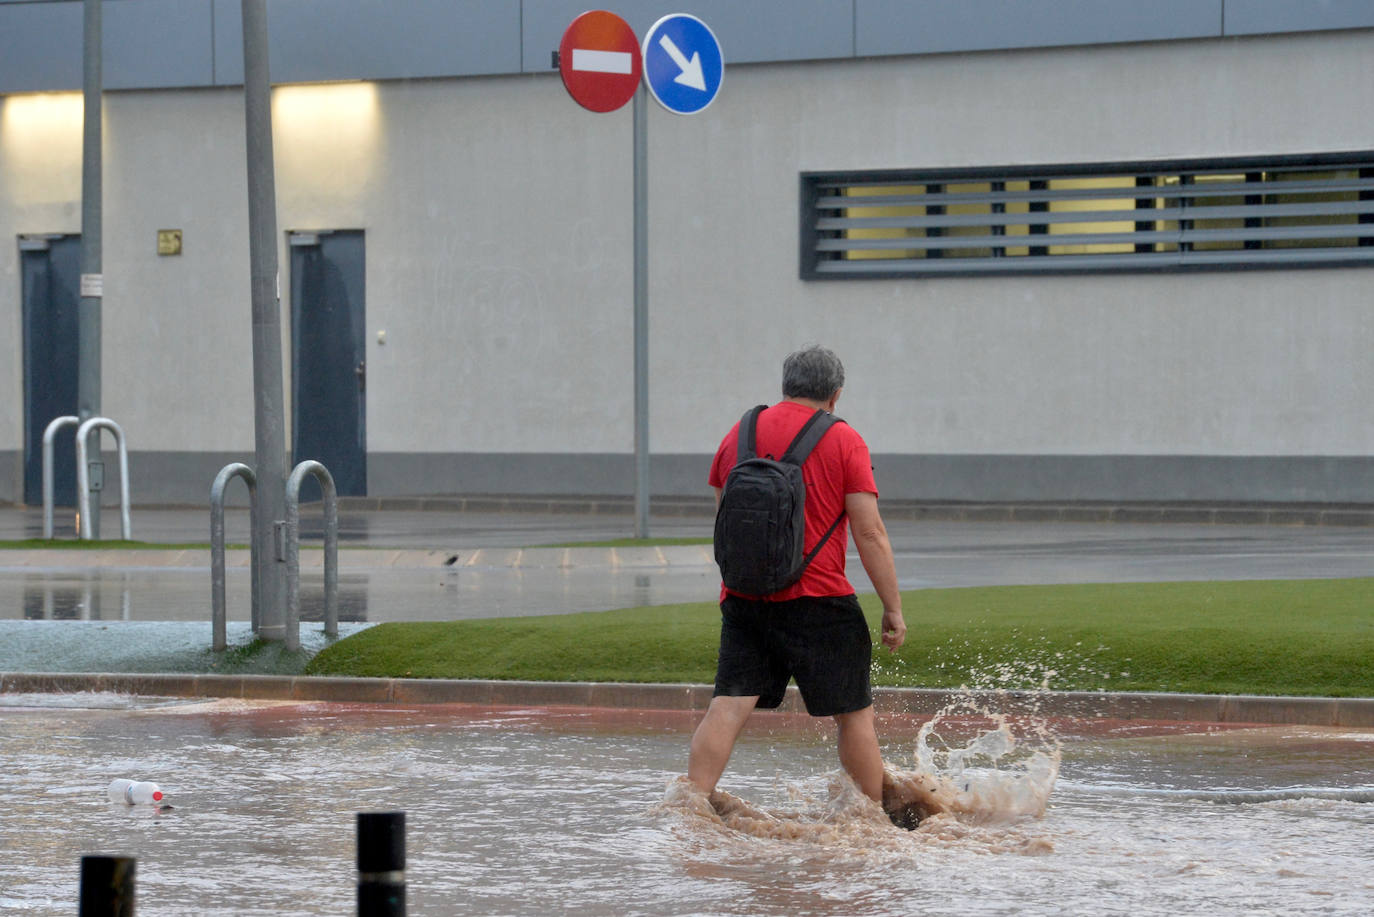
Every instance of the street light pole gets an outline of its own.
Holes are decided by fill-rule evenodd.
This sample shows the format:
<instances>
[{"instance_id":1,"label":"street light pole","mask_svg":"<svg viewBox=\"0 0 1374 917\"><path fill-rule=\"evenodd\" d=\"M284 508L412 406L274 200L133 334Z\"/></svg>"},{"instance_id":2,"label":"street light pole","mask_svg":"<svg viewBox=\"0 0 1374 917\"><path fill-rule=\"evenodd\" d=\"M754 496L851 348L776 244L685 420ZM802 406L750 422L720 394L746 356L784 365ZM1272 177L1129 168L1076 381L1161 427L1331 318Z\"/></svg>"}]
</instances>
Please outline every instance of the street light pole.
<instances>
[{"instance_id":1,"label":"street light pole","mask_svg":"<svg viewBox=\"0 0 1374 917\"><path fill-rule=\"evenodd\" d=\"M78 416L81 422L101 414L102 303L103 289L102 252L102 0L83 0L83 142L80 265L80 298L78 308L78 348L77 373ZM95 427L88 435L86 453L90 458L88 518L80 523L96 539L100 538L100 499L103 486L103 465L100 448L101 430ZM130 496L123 493L122 498L127 505Z\"/></svg>"},{"instance_id":2,"label":"street light pole","mask_svg":"<svg viewBox=\"0 0 1374 917\"><path fill-rule=\"evenodd\" d=\"M263 640L281 641L286 639L287 582L285 564L276 545L277 524L285 520L286 451L285 446L275 188L268 55L268 31L265 0L242 0L253 354L255 410L255 469L258 504L254 522L253 543L259 546L255 576L259 585L260 613L257 632Z\"/></svg>"}]
</instances>

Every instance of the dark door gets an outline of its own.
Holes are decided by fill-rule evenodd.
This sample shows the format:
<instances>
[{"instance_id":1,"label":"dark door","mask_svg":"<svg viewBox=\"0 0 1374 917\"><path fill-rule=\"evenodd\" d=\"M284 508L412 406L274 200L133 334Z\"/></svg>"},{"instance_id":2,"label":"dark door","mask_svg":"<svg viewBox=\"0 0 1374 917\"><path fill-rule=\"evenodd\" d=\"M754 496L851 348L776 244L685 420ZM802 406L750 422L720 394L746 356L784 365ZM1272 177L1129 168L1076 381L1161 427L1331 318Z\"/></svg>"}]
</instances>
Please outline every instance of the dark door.
<instances>
[{"instance_id":1,"label":"dark door","mask_svg":"<svg viewBox=\"0 0 1374 917\"><path fill-rule=\"evenodd\" d=\"M315 460L324 464L334 479L339 495L365 495L367 489L365 403L365 278L364 235L362 231L290 233L293 363L293 461ZM312 477L307 479L301 491L302 499L318 499L319 490Z\"/></svg>"},{"instance_id":2,"label":"dark door","mask_svg":"<svg viewBox=\"0 0 1374 917\"><path fill-rule=\"evenodd\" d=\"M80 236L28 236L19 238L22 283L24 414L25 438L24 477L24 502L31 505L42 504L42 440L48 423L58 416L78 414L78 322L80 259ZM54 441L54 504L64 506L76 504L75 428L61 430Z\"/></svg>"}]
</instances>

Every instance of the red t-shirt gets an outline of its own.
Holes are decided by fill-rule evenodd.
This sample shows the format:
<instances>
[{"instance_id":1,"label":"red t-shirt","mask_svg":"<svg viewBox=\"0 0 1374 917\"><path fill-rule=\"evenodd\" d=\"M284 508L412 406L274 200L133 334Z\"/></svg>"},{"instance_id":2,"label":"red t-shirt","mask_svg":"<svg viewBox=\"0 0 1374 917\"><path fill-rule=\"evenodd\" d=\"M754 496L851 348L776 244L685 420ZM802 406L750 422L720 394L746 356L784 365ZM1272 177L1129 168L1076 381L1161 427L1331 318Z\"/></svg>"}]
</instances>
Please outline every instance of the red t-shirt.
<instances>
[{"instance_id":1,"label":"red t-shirt","mask_svg":"<svg viewBox=\"0 0 1374 917\"><path fill-rule=\"evenodd\" d=\"M878 494L868 448L861 436L845 423L837 423L826 433L803 464L802 474L806 489L805 516L805 549L808 553L843 512L846 494L864 492ZM798 583L765 597L769 601L782 601L804 596L827 596L848 595L856 592L845 575L845 562L848 539L848 519L844 517L804 572ZM758 419L756 446L758 455L779 459L815 409L785 400L762 411ZM738 421L720 444L711 468L708 484L720 489L737 460ZM733 591L722 586L722 598Z\"/></svg>"}]
</instances>

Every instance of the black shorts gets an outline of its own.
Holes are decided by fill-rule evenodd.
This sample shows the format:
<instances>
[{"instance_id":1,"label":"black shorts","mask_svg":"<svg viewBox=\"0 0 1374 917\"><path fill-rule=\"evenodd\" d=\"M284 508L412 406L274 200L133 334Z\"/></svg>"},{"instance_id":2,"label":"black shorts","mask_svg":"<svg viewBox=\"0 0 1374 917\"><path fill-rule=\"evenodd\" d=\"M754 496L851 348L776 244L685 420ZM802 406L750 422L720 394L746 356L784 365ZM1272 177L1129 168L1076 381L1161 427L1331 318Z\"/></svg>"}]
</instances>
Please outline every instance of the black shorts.
<instances>
[{"instance_id":1,"label":"black shorts","mask_svg":"<svg viewBox=\"0 0 1374 917\"><path fill-rule=\"evenodd\" d=\"M759 696L758 708L773 709L781 704L790 677L795 679L807 710L812 716L830 716L862 710L872 704L870 685L872 638L855 595L828 597L804 597L782 602L767 602L728 596L721 602L722 629L714 696Z\"/></svg>"}]
</instances>

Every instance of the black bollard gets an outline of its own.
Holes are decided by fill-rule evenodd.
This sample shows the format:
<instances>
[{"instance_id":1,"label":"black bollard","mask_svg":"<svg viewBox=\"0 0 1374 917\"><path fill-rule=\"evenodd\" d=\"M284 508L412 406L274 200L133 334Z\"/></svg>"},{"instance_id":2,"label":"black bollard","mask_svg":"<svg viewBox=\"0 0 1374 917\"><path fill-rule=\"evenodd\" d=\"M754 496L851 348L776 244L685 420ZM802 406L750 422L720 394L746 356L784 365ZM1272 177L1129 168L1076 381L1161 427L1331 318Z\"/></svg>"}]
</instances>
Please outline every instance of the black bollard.
<instances>
[{"instance_id":1,"label":"black bollard","mask_svg":"<svg viewBox=\"0 0 1374 917\"><path fill-rule=\"evenodd\" d=\"M79 917L133 917L135 910L135 857L91 856L81 858Z\"/></svg>"},{"instance_id":2,"label":"black bollard","mask_svg":"<svg viewBox=\"0 0 1374 917\"><path fill-rule=\"evenodd\" d=\"M361 917L405 917L405 812L357 813L357 914Z\"/></svg>"}]
</instances>

